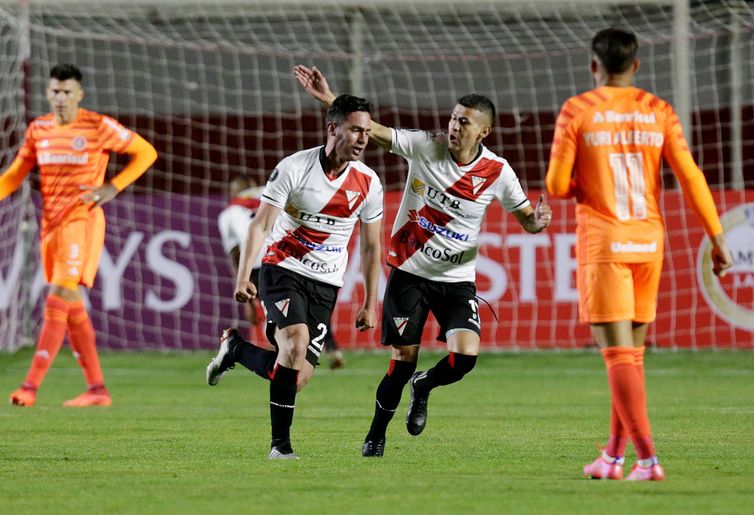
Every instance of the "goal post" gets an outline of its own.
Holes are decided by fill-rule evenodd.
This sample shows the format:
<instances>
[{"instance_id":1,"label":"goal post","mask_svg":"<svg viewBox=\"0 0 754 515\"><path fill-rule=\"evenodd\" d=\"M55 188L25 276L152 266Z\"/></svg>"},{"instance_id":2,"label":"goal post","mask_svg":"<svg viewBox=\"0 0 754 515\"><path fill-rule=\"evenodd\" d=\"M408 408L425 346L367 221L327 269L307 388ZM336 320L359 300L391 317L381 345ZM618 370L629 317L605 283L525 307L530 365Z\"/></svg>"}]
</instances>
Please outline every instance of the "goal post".
<instances>
[{"instance_id":1,"label":"goal post","mask_svg":"<svg viewBox=\"0 0 754 515\"><path fill-rule=\"evenodd\" d=\"M475 91L493 99L500 115L486 145L509 161L533 199L542 189L556 115L566 98L591 87L589 43L595 31L610 26L626 26L638 34L642 65L636 83L688 111L687 137L729 226L738 263L727 279L713 284L698 270L704 239L696 219L674 186L664 194L668 247L657 321L649 337L661 347L754 348L754 329L729 313L754 313L754 247L747 208L754 200L754 9L747 2L615 1L561 0L487 1L379 0L368 3L345 0L180 1L0 0L0 103L2 110L0 161L5 167L13 160L29 118L48 111L44 92L50 68L59 62L74 62L84 71L84 107L113 116L157 146L159 157L152 170L106 206L107 240L97 280L88 298L100 346L118 349L211 349L224 326L245 324L232 298L233 280L218 238L217 215L227 203L227 184L241 173L263 183L277 162L290 153L323 143L323 109L300 89L291 72L296 63L319 66L335 91L362 94L375 105L375 118L389 127L442 129L457 97ZM552 200L557 219L545 234L522 235L511 217L492 207L480 239L479 288L495 315L483 307L484 345L490 349L577 348L591 343L587 328L577 323L573 261L573 204ZM37 337L45 288L39 266L34 222L27 208L40 202L34 174L23 190L0 203L0 349L12 349ZM356 249L352 249L351 266L333 319L337 339L345 348L377 348L379 330L362 336L352 325L362 293ZM405 184L406 164L396 156L370 145L364 160L380 174L387 191L386 234ZM430 346L438 329L433 324L424 335ZM112 158L109 174L124 163L123 157Z\"/></svg>"}]
</instances>

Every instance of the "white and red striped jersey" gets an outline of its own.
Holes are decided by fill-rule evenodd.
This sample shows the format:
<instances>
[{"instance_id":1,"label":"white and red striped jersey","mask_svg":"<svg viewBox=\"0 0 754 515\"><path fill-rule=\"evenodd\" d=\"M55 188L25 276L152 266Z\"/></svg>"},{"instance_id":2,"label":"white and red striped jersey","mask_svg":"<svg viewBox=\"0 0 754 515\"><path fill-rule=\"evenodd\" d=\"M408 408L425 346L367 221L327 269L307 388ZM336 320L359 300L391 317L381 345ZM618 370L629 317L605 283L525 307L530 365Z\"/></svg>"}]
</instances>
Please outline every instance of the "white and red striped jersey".
<instances>
[{"instance_id":1,"label":"white and red striped jersey","mask_svg":"<svg viewBox=\"0 0 754 515\"><path fill-rule=\"evenodd\" d=\"M406 186L393 227L387 261L389 265L430 280L445 282L475 281L475 265L478 248L478 236L487 207L494 199L498 200L506 211L512 212L530 205L515 173L507 161L481 145L479 155L470 164L461 166L454 161L448 149L446 137L425 131L392 129L392 152L408 159L409 169Z\"/></svg>"},{"instance_id":2,"label":"white and red striped jersey","mask_svg":"<svg viewBox=\"0 0 754 515\"><path fill-rule=\"evenodd\" d=\"M237 198L231 199L228 206L222 210L218 218L218 226L221 237L222 246L226 254L230 254L233 248L237 247L241 248L245 244L248 233L248 227L255 215L260 203L261 188L255 187L241 192ZM261 253L252 267L257 269L261 264Z\"/></svg>"},{"instance_id":3,"label":"white and red striped jersey","mask_svg":"<svg viewBox=\"0 0 754 515\"><path fill-rule=\"evenodd\" d=\"M383 213L383 189L379 179L373 170L361 162L353 161L340 176L332 180L325 175L322 164L324 157L324 147L317 147L296 153L282 160L273 171L262 195L262 201L283 209L276 221L266 242L268 248L263 259L263 264L275 264L312 279L341 287L348 258L347 246L358 218L362 223L373 223L381 220Z\"/></svg>"}]
</instances>

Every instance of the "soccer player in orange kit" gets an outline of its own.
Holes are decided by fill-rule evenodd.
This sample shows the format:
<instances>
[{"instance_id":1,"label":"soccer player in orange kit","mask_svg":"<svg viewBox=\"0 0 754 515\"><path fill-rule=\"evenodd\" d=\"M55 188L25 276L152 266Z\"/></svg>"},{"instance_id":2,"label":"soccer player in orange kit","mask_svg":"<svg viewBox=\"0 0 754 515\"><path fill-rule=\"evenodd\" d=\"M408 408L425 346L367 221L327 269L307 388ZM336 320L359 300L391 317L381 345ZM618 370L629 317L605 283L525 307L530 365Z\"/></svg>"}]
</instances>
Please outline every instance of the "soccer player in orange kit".
<instances>
[{"instance_id":1,"label":"soccer player in orange kit","mask_svg":"<svg viewBox=\"0 0 754 515\"><path fill-rule=\"evenodd\" d=\"M28 127L23 144L15 160L0 177L0 201L17 190L34 166L39 166L42 198L41 235L41 256L46 280L51 286L44 306L44 321L30 368L23 384L10 395L10 403L19 406L33 406L36 401L36 393L60 348L67 330L70 343L89 385L85 393L64 403L65 407L110 406L111 398L105 386L95 343L95 333L78 286L92 287L104 243L105 221L102 206L145 172L157 158L157 153L151 144L110 117L79 108L84 92L81 85L82 75L78 68L69 64L59 64L52 69L46 92L52 112L34 119ZM104 179L110 152L130 154L131 160L115 178L105 184Z\"/></svg>"},{"instance_id":2,"label":"soccer player in orange kit","mask_svg":"<svg viewBox=\"0 0 754 515\"><path fill-rule=\"evenodd\" d=\"M647 413L643 358L647 326L655 319L664 243L664 223L659 207L662 157L667 161L675 173L687 200L696 212L712 242L712 260L715 273L722 276L732 263L712 196L704 176L693 160L676 114L670 104L648 92L632 86L634 75L639 67L636 35L626 30L610 28L596 34L592 41L591 71L596 88L566 101L557 119L546 183L549 195L576 198L579 309L581 321L589 324L605 361L612 401L610 436L607 446L596 460L582 468L585 476L602 479L621 479L624 451L629 437L636 448L638 460L627 480L663 480L664 472L656 457Z\"/></svg>"}]
</instances>

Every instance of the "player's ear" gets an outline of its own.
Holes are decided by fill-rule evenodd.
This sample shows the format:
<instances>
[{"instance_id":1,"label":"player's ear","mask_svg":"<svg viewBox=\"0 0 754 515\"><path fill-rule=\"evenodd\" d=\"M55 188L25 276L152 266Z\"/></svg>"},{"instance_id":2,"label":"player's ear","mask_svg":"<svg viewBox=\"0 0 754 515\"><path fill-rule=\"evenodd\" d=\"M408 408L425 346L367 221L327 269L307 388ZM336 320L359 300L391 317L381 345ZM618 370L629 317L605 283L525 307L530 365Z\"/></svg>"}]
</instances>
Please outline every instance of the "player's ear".
<instances>
[{"instance_id":1,"label":"player's ear","mask_svg":"<svg viewBox=\"0 0 754 515\"><path fill-rule=\"evenodd\" d=\"M490 126L486 126L481 129L480 136L479 135L480 140L485 138L486 137L491 133L492 129Z\"/></svg>"},{"instance_id":2,"label":"player's ear","mask_svg":"<svg viewBox=\"0 0 754 515\"><path fill-rule=\"evenodd\" d=\"M337 127L337 124L333 121L331 121L327 123L327 134L330 136L335 136Z\"/></svg>"},{"instance_id":3,"label":"player's ear","mask_svg":"<svg viewBox=\"0 0 754 515\"><path fill-rule=\"evenodd\" d=\"M638 58L634 58L633 62L632 63L632 73L635 74L636 74L640 67L640 61Z\"/></svg>"},{"instance_id":4,"label":"player's ear","mask_svg":"<svg viewBox=\"0 0 754 515\"><path fill-rule=\"evenodd\" d=\"M593 56L590 63L590 70L592 74L594 74L598 71L600 64L596 56Z\"/></svg>"}]
</instances>

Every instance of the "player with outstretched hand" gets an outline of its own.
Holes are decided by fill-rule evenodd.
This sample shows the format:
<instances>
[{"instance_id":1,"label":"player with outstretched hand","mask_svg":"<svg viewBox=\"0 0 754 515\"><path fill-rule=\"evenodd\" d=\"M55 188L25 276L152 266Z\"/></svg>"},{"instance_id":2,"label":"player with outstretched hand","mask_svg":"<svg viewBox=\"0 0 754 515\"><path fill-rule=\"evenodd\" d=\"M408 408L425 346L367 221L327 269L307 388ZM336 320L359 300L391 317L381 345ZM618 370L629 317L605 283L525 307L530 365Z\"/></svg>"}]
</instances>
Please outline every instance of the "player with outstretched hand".
<instances>
[{"instance_id":1,"label":"player with outstretched hand","mask_svg":"<svg viewBox=\"0 0 754 515\"><path fill-rule=\"evenodd\" d=\"M111 398L105 386L95 343L95 333L78 285L90 288L93 283L104 244L105 222L102 206L144 173L158 157L151 144L110 117L80 108L79 104L83 98L82 74L76 66L60 63L52 69L46 92L52 113L34 119L28 127L23 144L15 160L0 177L0 201L17 190L32 169L38 165L42 197L41 256L46 280L51 286L44 306L44 320L30 369L22 386L10 395L10 403L19 406L35 405L37 391L62 345L67 330L72 348L84 373L88 387L85 393L64 403L65 407L110 406ZM103 182L110 152L130 154L132 160L110 182Z\"/></svg>"},{"instance_id":2,"label":"player with outstretched hand","mask_svg":"<svg viewBox=\"0 0 754 515\"><path fill-rule=\"evenodd\" d=\"M722 276L732 263L712 196L703 174L694 162L678 119L671 105L645 90L633 87L633 78L639 67L637 37L628 30L612 28L598 32L593 38L591 70L596 88L566 100L557 119L546 183L551 196L576 198L579 309L581 322L590 323L592 334L602 350L612 401L609 443L597 459L583 468L584 476L602 479L622 479L624 450L630 437L636 449L638 460L627 480L663 480L664 472L656 455L647 413L644 371L644 348L648 324L655 320L665 233L659 201L662 184L661 164L664 157L677 176L686 198L701 220L712 242L712 258L715 273Z\"/></svg>"},{"instance_id":3,"label":"player with outstretched hand","mask_svg":"<svg viewBox=\"0 0 754 515\"><path fill-rule=\"evenodd\" d=\"M322 350L329 322L348 261L347 246L357 221L360 225L361 260L365 287L364 305L357 314L355 324L362 331L373 327L376 323L377 290L381 256L381 221L383 214L383 188L375 172L359 161L369 140L371 129L371 105L363 99L343 94L335 100L327 111L326 123L327 137L325 145L298 152L282 160L271 174L242 250L235 291L235 300L246 303L257 295L257 287L250 279L252 264L266 242L266 247L259 279L259 295L268 319L267 336L278 352L266 350L243 341L234 329L226 330L221 339L220 350L207 369L208 384L215 384L237 361L270 382L270 409L272 437L269 459L299 458L291 446L290 435L297 390L309 380Z\"/></svg>"},{"instance_id":4,"label":"player with outstretched hand","mask_svg":"<svg viewBox=\"0 0 754 515\"><path fill-rule=\"evenodd\" d=\"M496 118L494 104L484 96L471 94L459 98L450 115L447 133L389 128L372 121L372 139L380 146L404 157L410 164L406 186L392 232L387 262L392 268L385 293L382 322L382 344L393 348L392 357L386 374L377 388L374 418L362 448L362 456L378 457L384 454L387 427L399 404L404 386L410 382L410 400L406 421L408 433L419 435L426 426L428 397L432 389L459 381L474 368L479 351L481 327L475 285L475 268L479 232L489 204L496 200L515 217L526 231L536 233L546 228L551 220L551 208L540 199L536 209L532 207L510 165L483 145L482 140L489 135ZM422 331L431 310L441 326L438 339L447 343L448 354L427 372L416 372ZM335 98L323 74L317 69L299 65L293 70L298 81L312 97L329 106Z\"/></svg>"}]
</instances>

